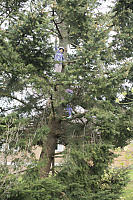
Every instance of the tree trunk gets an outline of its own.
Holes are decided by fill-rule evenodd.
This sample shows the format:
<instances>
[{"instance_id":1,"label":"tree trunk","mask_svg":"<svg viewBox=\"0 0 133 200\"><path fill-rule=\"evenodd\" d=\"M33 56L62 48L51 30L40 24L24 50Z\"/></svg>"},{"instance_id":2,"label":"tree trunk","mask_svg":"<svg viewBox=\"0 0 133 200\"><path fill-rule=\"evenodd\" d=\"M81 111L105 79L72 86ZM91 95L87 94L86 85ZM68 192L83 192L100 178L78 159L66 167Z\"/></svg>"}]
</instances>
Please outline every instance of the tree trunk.
<instances>
[{"instance_id":1,"label":"tree trunk","mask_svg":"<svg viewBox=\"0 0 133 200\"><path fill-rule=\"evenodd\" d=\"M61 132L61 121L57 119L53 119L55 118L51 119L50 118L49 125L50 131L47 137L47 139L44 143L42 147L42 151L40 157L40 163L41 161L40 169L40 176L41 178L46 177L49 175L51 169L51 165L53 161L54 157L55 151L57 144L58 137Z\"/></svg>"},{"instance_id":2,"label":"tree trunk","mask_svg":"<svg viewBox=\"0 0 133 200\"><path fill-rule=\"evenodd\" d=\"M61 135L61 120L55 118L55 115L53 118L49 120L49 125L50 131L47 137L47 139L45 143L43 144L42 151L40 157L41 164L40 169L40 177L47 177L49 174L51 167L52 162L53 162L55 151L57 144L58 136ZM59 38L59 46L65 47L64 48L64 58L66 61L67 57L67 52L68 38L68 34L66 26L64 23L61 23L59 26L60 31L62 38ZM59 105L59 106L56 110L59 119L63 112L63 108L62 105ZM58 94L59 97L60 95L60 101L61 99L61 95L63 94ZM61 91L58 89L57 93L59 93ZM64 65L63 63L63 67L65 67ZM64 72L64 68L63 71L61 72Z\"/></svg>"},{"instance_id":3,"label":"tree trunk","mask_svg":"<svg viewBox=\"0 0 133 200\"><path fill-rule=\"evenodd\" d=\"M64 23L65 22L61 23L60 27L59 25L60 29L60 32L62 36L63 37L59 39L59 46L65 47L64 48L64 61L68 60L67 59L67 45L69 44L68 39L68 34L66 26ZM65 65L65 61L63 64L63 68L62 72L64 72Z\"/></svg>"}]
</instances>

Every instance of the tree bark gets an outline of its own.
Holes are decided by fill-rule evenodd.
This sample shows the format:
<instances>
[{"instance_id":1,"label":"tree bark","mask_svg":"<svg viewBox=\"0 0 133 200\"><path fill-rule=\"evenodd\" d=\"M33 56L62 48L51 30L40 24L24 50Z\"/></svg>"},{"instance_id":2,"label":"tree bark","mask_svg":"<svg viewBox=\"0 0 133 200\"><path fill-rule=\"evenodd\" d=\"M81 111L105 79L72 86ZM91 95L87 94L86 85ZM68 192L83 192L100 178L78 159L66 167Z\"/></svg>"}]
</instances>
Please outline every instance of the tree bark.
<instances>
[{"instance_id":1,"label":"tree bark","mask_svg":"<svg viewBox=\"0 0 133 200\"><path fill-rule=\"evenodd\" d=\"M47 137L47 139L45 143L43 144L42 151L40 157L41 164L40 169L40 177L47 177L49 174L51 167L52 162L54 158L55 150L56 148L59 135L61 135L61 120L56 118L55 115L53 118L49 120L49 125L50 131ZM62 37L59 36L59 46L65 47L64 48L64 58L66 61L67 57L67 52L68 38L68 34L66 26L64 22L62 22L58 27L61 35ZM59 105L59 106L56 110L58 117L62 116L63 112L63 108L62 105ZM59 97L61 101L61 98L62 94L60 94L60 90L58 88L57 94L58 92L58 97ZM65 67L64 63L63 62L63 67ZM61 71L64 72L64 69ZM54 17L54 14L53 15Z\"/></svg>"},{"instance_id":2,"label":"tree bark","mask_svg":"<svg viewBox=\"0 0 133 200\"><path fill-rule=\"evenodd\" d=\"M40 177L43 178L48 176L50 172L51 168L51 165L53 161L56 147L57 145L58 137L61 132L61 121L57 119L53 118L54 119L50 119L49 124L50 131L47 137L47 139L44 143L42 147L42 151L40 157Z\"/></svg>"}]
</instances>

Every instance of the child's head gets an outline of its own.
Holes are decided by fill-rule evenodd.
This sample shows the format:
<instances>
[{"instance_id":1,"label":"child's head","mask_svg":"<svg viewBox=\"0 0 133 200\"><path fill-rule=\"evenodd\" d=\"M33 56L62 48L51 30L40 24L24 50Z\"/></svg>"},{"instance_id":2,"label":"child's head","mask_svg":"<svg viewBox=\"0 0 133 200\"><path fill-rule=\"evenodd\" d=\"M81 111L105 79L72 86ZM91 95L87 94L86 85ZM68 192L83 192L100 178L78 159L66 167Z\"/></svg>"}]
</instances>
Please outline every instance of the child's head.
<instances>
[{"instance_id":1,"label":"child's head","mask_svg":"<svg viewBox=\"0 0 133 200\"><path fill-rule=\"evenodd\" d=\"M62 54L64 52L64 48L62 47L60 47L59 50Z\"/></svg>"}]
</instances>

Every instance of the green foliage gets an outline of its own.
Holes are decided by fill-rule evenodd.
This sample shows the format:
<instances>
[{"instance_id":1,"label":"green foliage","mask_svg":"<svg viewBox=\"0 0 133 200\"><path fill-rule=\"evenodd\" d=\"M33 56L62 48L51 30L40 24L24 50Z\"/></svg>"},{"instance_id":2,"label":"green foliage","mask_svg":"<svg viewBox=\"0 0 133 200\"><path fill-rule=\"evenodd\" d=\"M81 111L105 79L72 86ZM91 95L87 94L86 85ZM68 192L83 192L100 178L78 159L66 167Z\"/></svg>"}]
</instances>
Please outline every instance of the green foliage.
<instances>
[{"instance_id":1,"label":"green foliage","mask_svg":"<svg viewBox=\"0 0 133 200\"><path fill-rule=\"evenodd\" d=\"M77 0L58 1L37 1L29 10L23 9L23 11L17 6L10 17L10 23L6 30L0 30L0 65L1 69L0 74L0 99L3 104L0 107L1 111L0 137L8 142L12 148L19 146L21 151L25 149L30 152L33 145L39 144L42 148L41 160L34 162L30 160L31 164L27 167L27 171L22 174L11 175L7 167L3 173L1 171L0 194L1 200L55 200L59 199L82 200L91 200L98 199L100 200L119 199L122 188L126 184L125 171L113 170L108 167L111 163L114 157L113 150L116 147L123 147L133 138L132 133L133 128L132 119L132 108L129 106L125 106L116 101L118 94L123 94L123 85L127 79L130 72L132 73L132 62L116 62L132 56L132 49L131 38L127 37L132 33L132 18L127 17L132 14L132 9L127 9L127 3L124 7L122 1L116 2L116 12L112 21L112 14L95 13L95 9L98 8L99 1ZM73 55L69 55L70 59L64 62L65 67L63 73L58 73L54 72L54 56L53 43L52 39L56 37L59 39L59 45L62 44L66 50L67 44L71 44L74 49ZM51 177L50 167L56 145L59 142L66 145L66 157L65 164L57 170L57 174L53 177ZM73 119L68 119L64 118L67 104L70 104L73 109ZM112 30L112 25L116 32L115 39L111 44L108 43L110 31ZM69 87L74 91L71 97L64 91ZM77 111L77 107L82 107L85 112L81 113ZM43 177L47 169L49 177ZM8 151L9 155L13 152ZM47 161L45 164L40 162ZM5 172L8 173L4 178ZM42 167L46 164L46 168Z\"/></svg>"},{"instance_id":2,"label":"green foliage","mask_svg":"<svg viewBox=\"0 0 133 200\"><path fill-rule=\"evenodd\" d=\"M74 149L71 153L70 155L71 157L68 163L64 169L56 176L64 182L66 186L65 193L68 199L74 200L81 199L87 199L91 200L96 199L102 200L103 199L109 200L110 199L119 199L119 197L122 191L123 185L124 187L127 181L125 174L126 176L126 171L114 169L107 168L108 165L113 157L112 153L108 151L108 147L104 145L100 144L101 145L94 145L89 144L82 146L82 149Z\"/></svg>"},{"instance_id":3,"label":"green foliage","mask_svg":"<svg viewBox=\"0 0 133 200\"><path fill-rule=\"evenodd\" d=\"M10 188L7 190L5 185L3 185L0 191L0 200L48 200L52 199L55 200L62 199L64 186L58 181L54 178L47 178L39 180L37 177L31 178L21 175L17 177L15 176L9 177L8 178L5 183L5 184L9 185L10 182ZM30 173L34 174L33 173L32 170Z\"/></svg>"},{"instance_id":4,"label":"green foliage","mask_svg":"<svg viewBox=\"0 0 133 200\"><path fill-rule=\"evenodd\" d=\"M39 143L39 141L40 141L44 140L42 141L47 140L44 138L46 138L48 133L49 133L50 130L48 126L47 128L46 124L45 126L41 126L43 127L37 129L36 132L36 134L33 141L33 145L34 143L35 145Z\"/></svg>"},{"instance_id":5,"label":"green foliage","mask_svg":"<svg viewBox=\"0 0 133 200\"><path fill-rule=\"evenodd\" d=\"M108 163L110 163L114 155L108 150L108 146L102 144L96 145L87 144L83 144L81 149L79 149L79 145L76 145L72 150L69 159L66 164L61 170L55 177L50 177L43 179L38 179L38 168L32 168L28 170L25 174L19 175L14 175L6 177L6 183L10 182L10 188L6 189L5 185L1 185L1 191L0 196L2 200L21 200L25 200L29 199L34 200L48 200L52 199L55 200L60 199L83 200L87 199L92 200L97 199L101 200L103 199L107 200L114 199L118 200L123 187L127 182L126 176L127 172L122 170L116 169L112 169L108 168ZM4 174L1 178L1 182L5 178ZM5 191L3 194L3 190Z\"/></svg>"},{"instance_id":6,"label":"green foliage","mask_svg":"<svg viewBox=\"0 0 133 200\"><path fill-rule=\"evenodd\" d=\"M128 172L129 180L130 180L126 187L125 187L123 191L122 198L124 200L132 200L133 196L132 190L133 184L133 172L132 167L131 170L130 168Z\"/></svg>"},{"instance_id":7,"label":"green foliage","mask_svg":"<svg viewBox=\"0 0 133 200\"><path fill-rule=\"evenodd\" d=\"M28 0L8 0L10 1L3 0L0 5L0 11L1 9L0 18L0 24L1 24L8 18L9 20L11 16L12 19L12 16L16 14L19 10L20 9L22 8L27 1Z\"/></svg>"},{"instance_id":8,"label":"green foliage","mask_svg":"<svg viewBox=\"0 0 133 200\"><path fill-rule=\"evenodd\" d=\"M113 44L115 48L114 49L115 54L117 55L117 59L123 60L122 59L125 57L130 58L128 57L132 57L132 52L133 48L132 41L133 25L132 27L133 19L133 5L131 0L127 0L123 1L119 0L119 2L118 0L114 9L115 14L114 19L114 25L116 33L116 34L114 37L114 39Z\"/></svg>"},{"instance_id":9,"label":"green foliage","mask_svg":"<svg viewBox=\"0 0 133 200\"><path fill-rule=\"evenodd\" d=\"M50 53L52 53L52 49L50 47L47 42L49 36L49 32L47 30L49 22L48 18L47 17L47 12L43 13L43 15L40 15L40 12L36 12L34 13L20 14L18 17L17 21L13 21L11 25L10 26L9 30L7 30L9 37L14 48L19 54L26 65L31 64L37 68L38 69L42 70L46 68L48 64L46 63L50 61Z\"/></svg>"}]
</instances>

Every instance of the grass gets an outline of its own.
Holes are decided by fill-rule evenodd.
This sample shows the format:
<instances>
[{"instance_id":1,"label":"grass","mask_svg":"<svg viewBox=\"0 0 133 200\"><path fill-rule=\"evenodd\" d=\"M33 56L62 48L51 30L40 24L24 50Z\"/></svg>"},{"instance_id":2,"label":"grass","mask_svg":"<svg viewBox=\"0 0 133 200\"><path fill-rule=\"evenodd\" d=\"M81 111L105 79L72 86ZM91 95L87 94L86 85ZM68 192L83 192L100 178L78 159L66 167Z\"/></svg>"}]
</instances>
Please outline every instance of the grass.
<instances>
[{"instance_id":1,"label":"grass","mask_svg":"<svg viewBox=\"0 0 133 200\"><path fill-rule=\"evenodd\" d=\"M129 169L129 182L125 188L124 187L123 192L121 196L121 200L133 200L133 141L123 149L119 149L119 147L116 152L116 154L117 152L120 156L114 160L114 167L119 167L117 168L125 167Z\"/></svg>"},{"instance_id":2,"label":"grass","mask_svg":"<svg viewBox=\"0 0 133 200\"><path fill-rule=\"evenodd\" d=\"M123 191L123 196L122 194L121 200L133 200L133 168L129 170L129 176L130 180L128 184Z\"/></svg>"}]
</instances>

